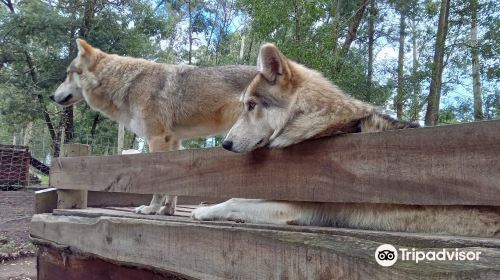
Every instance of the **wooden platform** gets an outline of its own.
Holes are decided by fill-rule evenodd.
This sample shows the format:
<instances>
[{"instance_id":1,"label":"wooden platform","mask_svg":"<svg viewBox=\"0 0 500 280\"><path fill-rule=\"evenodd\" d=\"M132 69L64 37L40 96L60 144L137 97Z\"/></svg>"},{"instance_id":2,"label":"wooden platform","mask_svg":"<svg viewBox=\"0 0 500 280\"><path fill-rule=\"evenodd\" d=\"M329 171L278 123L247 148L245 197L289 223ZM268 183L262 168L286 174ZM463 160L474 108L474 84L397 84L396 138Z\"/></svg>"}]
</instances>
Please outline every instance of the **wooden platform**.
<instances>
[{"instance_id":1,"label":"wooden platform","mask_svg":"<svg viewBox=\"0 0 500 280\"><path fill-rule=\"evenodd\" d=\"M500 240L494 239L443 236L330 228L247 224L228 222L200 222L191 220L187 217L194 206L179 206L175 216L144 216L131 213L128 208L57 210L52 214L35 215L32 220L31 235L35 241L42 246L42 252L39 256L39 264L50 264L64 279L77 279L89 272L80 267L100 267L99 265L81 266L82 261L92 258L111 266L97 271L102 274L103 279L113 279L119 275L121 279L175 279L168 272L174 272L184 278L209 279L444 279L500 279ZM445 248L476 251L481 251L479 261L444 261L424 262L398 261L393 267L382 267L377 264L374 257L375 249L384 242L398 247L419 248L425 250L441 250ZM156 276L136 276L142 270ZM140 268L131 274L127 272L131 267ZM126 270L117 272L122 267Z\"/></svg>"}]
</instances>

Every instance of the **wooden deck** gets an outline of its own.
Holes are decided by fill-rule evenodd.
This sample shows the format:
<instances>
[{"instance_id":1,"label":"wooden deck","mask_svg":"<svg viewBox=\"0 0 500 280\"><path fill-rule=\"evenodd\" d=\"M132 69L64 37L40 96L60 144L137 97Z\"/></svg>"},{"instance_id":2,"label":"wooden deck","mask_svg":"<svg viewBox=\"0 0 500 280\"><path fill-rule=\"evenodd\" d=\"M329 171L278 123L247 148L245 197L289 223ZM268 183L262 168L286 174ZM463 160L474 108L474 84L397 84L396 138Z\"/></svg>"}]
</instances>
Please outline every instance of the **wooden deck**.
<instances>
[{"instance_id":1,"label":"wooden deck","mask_svg":"<svg viewBox=\"0 0 500 280\"><path fill-rule=\"evenodd\" d=\"M56 259L49 248L58 248L58 252L74 257L91 256L101 262L107 262L126 268L134 267L154 271L160 279L176 279L168 273L174 273L184 278L209 279L440 279L444 278L463 279L500 279L500 239L472 238L404 233L386 232L332 228L246 224L229 222L202 222L189 220L189 212L197 206L178 206L175 216L145 216L132 213L129 208L95 208L67 210L63 209L54 210L53 214L34 215L31 227L31 235L44 249L52 261ZM375 248L384 243L392 244L397 248L419 248L425 250L449 248L482 252L479 261L445 261L423 262L399 261L390 268L379 266L374 259ZM60 266L75 274L79 269L69 269L61 257ZM101 271L114 271L109 268Z\"/></svg>"}]
</instances>

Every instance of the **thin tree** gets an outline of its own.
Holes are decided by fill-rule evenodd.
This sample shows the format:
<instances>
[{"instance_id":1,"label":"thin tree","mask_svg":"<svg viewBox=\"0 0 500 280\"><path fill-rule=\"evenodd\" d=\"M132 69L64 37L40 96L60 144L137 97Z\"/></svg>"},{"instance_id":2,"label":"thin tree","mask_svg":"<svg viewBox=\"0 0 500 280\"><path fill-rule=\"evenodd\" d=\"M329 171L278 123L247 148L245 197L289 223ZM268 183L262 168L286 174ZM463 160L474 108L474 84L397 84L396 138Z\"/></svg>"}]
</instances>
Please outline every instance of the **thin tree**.
<instances>
[{"instance_id":1,"label":"thin tree","mask_svg":"<svg viewBox=\"0 0 500 280\"><path fill-rule=\"evenodd\" d=\"M412 89L413 87L412 93L411 104L410 121L417 121L419 117L420 110L421 108L419 99L421 92L420 84L418 74L419 65L418 56L417 37L418 37L416 17L416 9L413 9L411 18L412 44L412 57L413 61L412 66Z\"/></svg>"},{"instance_id":2,"label":"thin tree","mask_svg":"<svg viewBox=\"0 0 500 280\"><path fill-rule=\"evenodd\" d=\"M332 51L333 55L335 55L337 50L339 34L340 34L341 20L341 7L342 1L340 0L334 0L335 4L336 5L331 5L336 8L332 14L335 14L334 19L332 23L332 44L333 46Z\"/></svg>"},{"instance_id":3,"label":"thin tree","mask_svg":"<svg viewBox=\"0 0 500 280\"><path fill-rule=\"evenodd\" d=\"M193 36L192 17L192 12L191 1L189 0L187 1L188 15L188 39L189 43L188 58L188 64L191 65L192 63L192 54Z\"/></svg>"},{"instance_id":4,"label":"thin tree","mask_svg":"<svg viewBox=\"0 0 500 280\"><path fill-rule=\"evenodd\" d=\"M400 13L399 36L399 46L398 61L397 74L398 72L397 79L397 92L395 101L396 113L398 119L402 119L403 115L404 91L404 51L405 45L406 13L405 3L402 3L399 9Z\"/></svg>"},{"instance_id":5,"label":"thin tree","mask_svg":"<svg viewBox=\"0 0 500 280\"><path fill-rule=\"evenodd\" d=\"M432 68L430 90L428 98L428 103L425 118L425 126L433 126L438 123L439 113L439 107L441 92L442 80L442 76L444 65L444 57L446 36L447 36L449 12L450 8L450 0L442 0L440 10L438 27L434 55L434 60Z\"/></svg>"},{"instance_id":6,"label":"thin tree","mask_svg":"<svg viewBox=\"0 0 500 280\"><path fill-rule=\"evenodd\" d=\"M369 2L369 0L361 0L359 5L349 25L347 33L346 38L340 52L340 57L345 57L347 54L353 41L355 40L357 36L357 32L363 17L366 7Z\"/></svg>"},{"instance_id":7,"label":"thin tree","mask_svg":"<svg viewBox=\"0 0 500 280\"><path fill-rule=\"evenodd\" d=\"M336 60L334 64L333 73L339 73L341 68L342 68L343 62L348 53L352 43L357 37L357 32L362 20L364 13L369 2L369 0L360 0L359 5L354 14L351 20L347 31L346 38L338 54L334 53Z\"/></svg>"},{"instance_id":8,"label":"thin tree","mask_svg":"<svg viewBox=\"0 0 500 280\"><path fill-rule=\"evenodd\" d=\"M478 41L477 35L478 33L478 16L479 4L477 0L469 0L471 16L471 29L470 38L472 62L472 71L473 89L474 111L474 118L476 121L484 119L483 111L481 90L480 75L480 71Z\"/></svg>"},{"instance_id":9,"label":"thin tree","mask_svg":"<svg viewBox=\"0 0 500 280\"><path fill-rule=\"evenodd\" d=\"M377 10L375 4L375 0L370 0L370 6L369 10L370 14L368 20L368 58L367 81L367 92L366 101L370 102L372 93L373 73L374 52L375 34L375 23L377 15Z\"/></svg>"}]
</instances>

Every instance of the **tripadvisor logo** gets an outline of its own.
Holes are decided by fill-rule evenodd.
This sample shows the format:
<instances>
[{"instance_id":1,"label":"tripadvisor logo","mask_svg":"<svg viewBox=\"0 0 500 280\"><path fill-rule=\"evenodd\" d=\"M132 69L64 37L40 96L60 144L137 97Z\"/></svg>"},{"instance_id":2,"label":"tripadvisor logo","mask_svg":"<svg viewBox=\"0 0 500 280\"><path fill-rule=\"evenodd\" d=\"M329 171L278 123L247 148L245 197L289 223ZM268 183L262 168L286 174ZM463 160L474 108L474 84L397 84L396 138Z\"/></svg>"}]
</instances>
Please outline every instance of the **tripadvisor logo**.
<instances>
[{"instance_id":1,"label":"tripadvisor logo","mask_svg":"<svg viewBox=\"0 0 500 280\"><path fill-rule=\"evenodd\" d=\"M411 261L417 263L417 264L422 261L475 261L479 260L481 252L479 251L466 251L455 248L445 248L438 250L425 250L402 248L396 249L393 245L387 244L383 244L378 247L375 252L375 259L378 264L382 266L387 267L394 265L398 260L403 261Z\"/></svg>"},{"instance_id":2,"label":"tripadvisor logo","mask_svg":"<svg viewBox=\"0 0 500 280\"><path fill-rule=\"evenodd\" d=\"M392 266L396 263L398 255L398 253L396 249L393 245L387 244L383 244L378 247L375 252L375 259L379 265L386 267Z\"/></svg>"}]
</instances>

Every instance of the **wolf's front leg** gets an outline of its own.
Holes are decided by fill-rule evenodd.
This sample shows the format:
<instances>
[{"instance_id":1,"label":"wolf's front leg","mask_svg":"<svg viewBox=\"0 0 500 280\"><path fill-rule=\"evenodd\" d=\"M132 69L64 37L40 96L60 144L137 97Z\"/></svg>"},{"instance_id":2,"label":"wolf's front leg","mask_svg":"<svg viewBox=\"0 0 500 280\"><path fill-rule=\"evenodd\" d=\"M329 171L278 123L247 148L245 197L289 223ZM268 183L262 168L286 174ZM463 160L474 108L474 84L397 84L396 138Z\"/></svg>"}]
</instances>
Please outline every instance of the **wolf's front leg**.
<instances>
[{"instance_id":1,"label":"wolf's front leg","mask_svg":"<svg viewBox=\"0 0 500 280\"><path fill-rule=\"evenodd\" d=\"M223 220L239 222L275 224L288 224L292 221L302 218L301 213L296 208L296 204L286 202L262 200L258 199L240 199L234 198L227 201L215 205L197 208L192 213L192 218L196 220L203 220L208 221L219 220Z\"/></svg>"}]
</instances>

